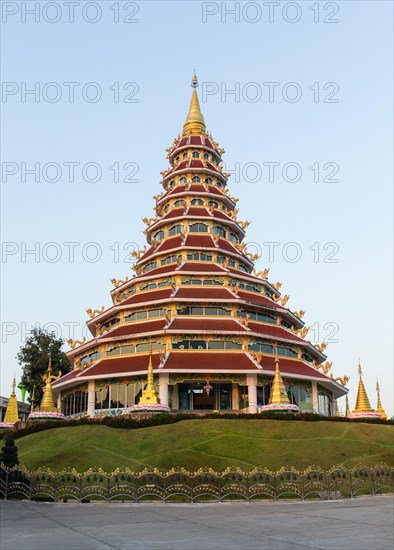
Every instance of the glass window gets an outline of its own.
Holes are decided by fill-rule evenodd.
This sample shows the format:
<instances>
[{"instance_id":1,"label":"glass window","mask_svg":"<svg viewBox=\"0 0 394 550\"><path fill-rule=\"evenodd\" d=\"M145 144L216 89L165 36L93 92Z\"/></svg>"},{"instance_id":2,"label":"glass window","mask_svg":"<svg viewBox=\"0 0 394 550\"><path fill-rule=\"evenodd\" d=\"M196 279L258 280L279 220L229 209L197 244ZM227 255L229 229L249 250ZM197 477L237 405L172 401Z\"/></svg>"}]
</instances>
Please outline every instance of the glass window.
<instances>
[{"instance_id":1,"label":"glass window","mask_svg":"<svg viewBox=\"0 0 394 550\"><path fill-rule=\"evenodd\" d=\"M154 234L153 238L155 241L159 241L160 240L164 237L164 233L163 230L160 230L160 231Z\"/></svg>"},{"instance_id":2,"label":"glass window","mask_svg":"<svg viewBox=\"0 0 394 550\"><path fill-rule=\"evenodd\" d=\"M210 206L208 207L218 208L218 202L213 200L210 200L208 204Z\"/></svg>"},{"instance_id":3,"label":"glass window","mask_svg":"<svg viewBox=\"0 0 394 550\"><path fill-rule=\"evenodd\" d=\"M187 159L188 158L188 154L189 153L185 152L183 154L183 159Z\"/></svg>"},{"instance_id":4,"label":"glass window","mask_svg":"<svg viewBox=\"0 0 394 550\"><path fill-rule=\"evenodd\" d=\"M204 153L204 159L207 160L209 159L209 157L208 153Z\"/></svg>"},{"instance_id":5,"label":"glass window","mask_svg":"<svg viewBox=\"0 0 394 550\"><path fill-rule=\"evenodd\" d=\"M191 205L196 206L196 205L198 206L202 206L204 205L204 201L202 199L198 199L196 198L191 200Z\"/></svg>"},{"instance_id":6,"label":"glass window","mask_svg":"<svg viewBox=\"0 0 394 550\"><path fill-rule=\"evenodd\" d=\"M201 182L201 178L199 176L195 176L192 178L192 182L195 183Z\"/></svg>"},{"instance_id":7,"label":"glass window","mask_svg":"<svg viewBox=\"0 0 394 550\"><path fill-rule=\"evenodd\" d=\"M189 225L189 230L190 232L203 233L207 233L208 231L208 227L206 224L200 223L197 223Z\"/></svg>"},{"instance_id":8,"label":"glass window","mask_svg":"<svg viewBox=\"0 0 394 550\"><path fill-rule=\"evenodd\" d=\"M174 206L177 207L181 207L186 205L186 204L185 200L181 199L183 200L177 200L174 202Z\"/></svg>"},{"instance_id":9,"label":"glass window","mask_svg":"<svg viewBox=\"0 0 394 550\"><path fill-rule=\"evenodd\" d=\"M217 234L223 237L227 236L226 235L226 231L220 226L214 226L214 234Z\"/></svg>"},{"instance_id":10,"label":"glass window","mask_svg":"<svg viewBox=\"0 0 394 550\"><path fill-rule=\"evenodd\" d=\"M213 182L212 178L209 177L205 179L205 183L209 184L213 184Z\"/></svg>"},{"instance_id":11,"label":"glass window","mask_svg":"<svg viewBox=\"0 0 394 550\"><path fill-rule=\"evenodd\" d=\"M232 233L230 233L229 237L230 241L237 243L238 243L238 238L236 234Z\"/></svg>"},{"instance_id":12,"label":"glass window","mask_svg":"<svg viewBox=\"0 0 394 550\"><path fill-rule=\"evenodd\" d=\"M186 177L182 177L179 179L179 183L184 184L188 183L187 182L187 178Z\"/></svg>"},{"instance_id":13,"label":"glass window","mask_svg":"<svg viewBox=\"0 0 394 550\"><path fill-rule=\"evenodd\" d=\"M181 233L182 231L182 225L177 225L170 228L168 234L169 232L169 236L170 236Z\"/></svg>"},{"instance_id":14,"label":"glass window","mask_svg":"<svg viewBox=\"0 0 394 550\"><path fill-rule=\"evenodd\" d=\"M197 151L193 151L192 154L193 158L199 158L200 156L199 152Z\"/></svg>"}]
</instances>

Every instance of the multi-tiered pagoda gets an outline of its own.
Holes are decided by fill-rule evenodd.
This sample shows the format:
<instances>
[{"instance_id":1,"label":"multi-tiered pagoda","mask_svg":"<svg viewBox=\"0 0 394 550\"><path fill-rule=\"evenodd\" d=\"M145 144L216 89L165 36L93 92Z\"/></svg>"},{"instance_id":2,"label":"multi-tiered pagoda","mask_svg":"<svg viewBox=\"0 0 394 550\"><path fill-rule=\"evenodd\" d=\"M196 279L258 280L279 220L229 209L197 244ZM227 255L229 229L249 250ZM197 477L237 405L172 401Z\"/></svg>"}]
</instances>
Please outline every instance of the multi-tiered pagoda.
<instances>
[{"instance_id":1,"label":"multi-tiered pagoda","mask_svg":"<svg viewBox=\"0 0 394 550\"><path fill-rule=\"evenodd\" d=\"M268 269L256 272L253 265L257 257L249 252L245 240L245 229L250 223L238 220L237 199L230 195L227 184L228 177L221 164L224 151L207 131L197 96L197 80L194 75L191 103L182 134L175 139L167 154L170 167L162 173L163 192L155 197L155 216L144 220L147 245L136 254L135 275L124 280L113 280L112 307L87 311L90 317L87 325L93 337L84 342L69 341L71 349L67 354L74 370L52 384L63 413L68 416L86 412L91 415L126 413L138 403L147 382L148 364L152 361L155 388L162 404L173 410L208 410L257 412L260 406L268 405L277 357L290 403L296 405L303 411L313 411L328 415L335 414L335 400L348 391L328 374L331 364L326 362L325 345L314 345L305 339L308 330L302 321L303 311L295 312L286 307L288 296L281 296L280 285L268 282Z\"/></svg>"}]
</instances>

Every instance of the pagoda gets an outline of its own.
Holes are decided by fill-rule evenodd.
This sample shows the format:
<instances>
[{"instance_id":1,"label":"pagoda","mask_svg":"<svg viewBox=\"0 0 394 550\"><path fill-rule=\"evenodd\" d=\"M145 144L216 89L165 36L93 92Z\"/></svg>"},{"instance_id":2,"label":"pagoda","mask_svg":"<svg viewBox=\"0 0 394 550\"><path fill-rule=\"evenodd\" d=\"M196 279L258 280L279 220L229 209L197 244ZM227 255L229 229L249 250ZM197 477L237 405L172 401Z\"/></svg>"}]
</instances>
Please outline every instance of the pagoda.
<instances>
[{"instance_id":1,"label":"pagoda","mask_svg":"<svg viewBox=\"0 0 394 550\"><path fill-rule=\"evenodd\" d=\"M359 376L359 381L355 409L351 413L347 414L347 418L382 418L381 413L373 410L370 403L364 384L362 377L362 370L361 365L359 360L358 370ZM379 407L379 401L378 404Z\"/></svg>"},{"instance_id":2,"label":"pagoda","mask_svg":"<svg viewBox=\"0 0 394 550\"><path fill-rule=\"evenodd\" d=\"M268 404L261 407L261 412L299 412L300 408L296 404L291 404L282 378L280 373L279 364L279 359L277 355L275 361L275 373Z\"/></svg>"},{"instance_id":3,"label":"pagoda","mask_svg":"<svg viewBox=\"0 0 394 550\"><path fill-rule=\"evenodd\" d=\"M14 428L16 423L20 421L18 409L18 403L15 391L16 385L15 374L14 376L12 386L12 392L8 401L4 419L0 424L0 430L10 429Z\"/></svg>"},{"instance_id":4,"label":"pagoda","mask_svg":"<svg viewBox=\"0 0 394 550\"><path fill-rule=\"evenodd\" d=\"M41 403L39 408L32 411L29 415L28 420L59 420L64 419L64 416L55 405L52 386L52 380L58 380L61 376L61 372L56 376L52 374L51 356L50 356L46 373L42 376L45 386ZM33 406L33 400L32 402L32 408Z\"/></svg>"},{"instance_id":5,"label":"pagoda","mask_svg":"<svg viewBox=\"0 0 394 550\"><path fill-rule=\"evenodd\" d=\"M383 420L387 420L387 418L388 418L386 413L382 406L380 394L380 389L378 381L376 383L377 401L377 405L376 412L378 412Z\"/></svg>"},{"instance_id":6,"label":"pagoda","mask_svg":"<svg viewBox=\"0 0 394 550\"><path fill-rule=\"evenodd\" d=\"M347 393L346 377L334 379L324 353L326 344L314 345L305 338L308 332L303 320L304 311L294 311L288 307L289 296L280 293L281 283L269 282L267 269L255 270L255 261L259 258L248 250L245 234L249 221L239 221L236 198L229 193L228 176L222 166L223 150L208 132L197 94L197 76L193 75L190 107L182 131L167 150L168 168L161 174L163 191L155 196L154 216L144 218L146 244L142 250L132 252L136 260L131 277L112 278L111 307L86 310L89 316L87 327L93 337L77 341L69 340L70 349L67 354L73 370L52 384L65 416L87 415L94 416L125 414L144 403L147 389L152 393L152 382L159 403L173 411L226 411L256 413L259 407L269 404L272 384L276 370L275 357L279 356L281 373L290 403L305 411L313 411L326 415L334 415L334 401ZM147 386L149 364L152 368Z\"/></svg>"}]
</instances>

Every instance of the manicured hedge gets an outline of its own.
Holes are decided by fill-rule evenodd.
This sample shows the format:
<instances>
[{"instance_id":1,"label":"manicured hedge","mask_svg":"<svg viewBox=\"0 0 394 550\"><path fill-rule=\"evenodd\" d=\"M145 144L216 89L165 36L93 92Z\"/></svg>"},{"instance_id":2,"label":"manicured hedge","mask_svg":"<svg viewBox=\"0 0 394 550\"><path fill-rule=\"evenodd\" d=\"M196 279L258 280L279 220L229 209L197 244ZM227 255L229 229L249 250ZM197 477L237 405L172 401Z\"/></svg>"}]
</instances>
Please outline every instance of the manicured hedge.
<instances>
[{"instance_id":1,"label":"manicured hedge","mask_svg":"<svg viewBox=\"0 0 394 550\"><path fill-rule=\"evenodd\" d=\"M211 413L202 415L183 413L173 414L151 413L135 415L135 417L126 416L93 418L87 417L75 419L52 421L41 421L31 422L27 425L15 430L6 430L0 434L0 439L11 436L16 439L30 434L60 427L68 427L84 425L103 425L114 428L123 429L134 429L145 428L153 426L173 424L185 420L195 420L218 419L225 420L229 419L236 420L279 420L309 422L323 421L328 422L350 422L394 425L394 420L389 420L385 421L380 419L349 419L345 417L331 417L323 416L313 413L303 413L299 414L289 413L279 413L267 412L259 414L227 414Z\"/></svg>"}]
</instances>

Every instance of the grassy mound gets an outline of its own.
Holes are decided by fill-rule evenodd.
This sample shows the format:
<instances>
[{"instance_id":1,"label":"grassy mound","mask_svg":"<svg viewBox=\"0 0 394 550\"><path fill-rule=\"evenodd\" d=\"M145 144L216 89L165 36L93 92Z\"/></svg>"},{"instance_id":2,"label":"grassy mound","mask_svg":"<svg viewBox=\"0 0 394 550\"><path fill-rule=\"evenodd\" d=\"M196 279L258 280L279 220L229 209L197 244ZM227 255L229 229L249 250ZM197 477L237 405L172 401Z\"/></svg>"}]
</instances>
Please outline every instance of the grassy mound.
<instances>
[{"instance_id":1,"label":"grassy mound","mask_svg":"<svg viewBox=\"0 0 394 550\"><path fill-rule=\"evenodd\" d=\"M130 430L111 428L101 425L84 425L66 428L62 427L28 435L17 440L20 462L32 470L46 465L53 470L72 467L80 471L93 467L100 467L107 471L112 471L117 467L126 466L136 470L149 466L167 469L178 466L191 470L206 467L222 470L229 466L238 466L247 470L260 466L275 470L286 464L301 469L314 464L326 468L338 464L350 466L360 463L370 467L381 462L394 466L393 426L354 423L318 422L299 422L268 420L231 420L209 419L183 421L176 424Z\"/></svg>"}]
</instances>

